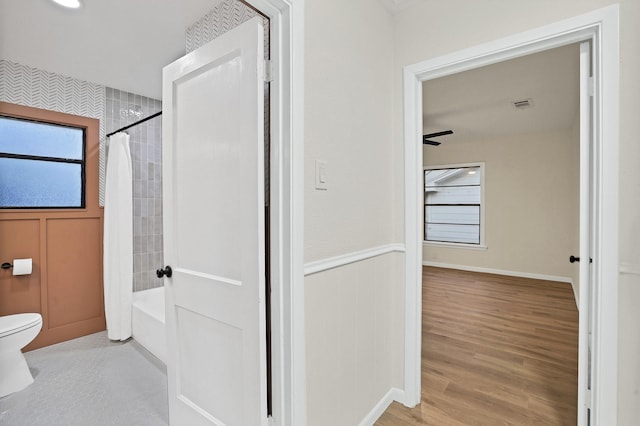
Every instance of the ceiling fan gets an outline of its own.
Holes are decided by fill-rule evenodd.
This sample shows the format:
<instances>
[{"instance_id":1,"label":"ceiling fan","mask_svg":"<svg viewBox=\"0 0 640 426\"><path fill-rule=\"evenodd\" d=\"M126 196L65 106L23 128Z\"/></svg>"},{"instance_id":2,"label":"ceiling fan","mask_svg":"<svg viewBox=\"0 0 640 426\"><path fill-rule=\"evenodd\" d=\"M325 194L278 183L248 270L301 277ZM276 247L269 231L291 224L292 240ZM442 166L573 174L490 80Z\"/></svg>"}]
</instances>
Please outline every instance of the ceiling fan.
<instances>
[{"instance_id":1,"label":"ceiling fan","mask_svg":"<svg viewBox=\"0 0 640 426\"><path fill-rule=\"evenodd\" d=\"M433 133L423 135L423 144L437 146L441 144L441 142L433 141L429 139L431 138L453 134L453 130L447 130L445 131L444 131Z\"/></svg>"}]
</instances>

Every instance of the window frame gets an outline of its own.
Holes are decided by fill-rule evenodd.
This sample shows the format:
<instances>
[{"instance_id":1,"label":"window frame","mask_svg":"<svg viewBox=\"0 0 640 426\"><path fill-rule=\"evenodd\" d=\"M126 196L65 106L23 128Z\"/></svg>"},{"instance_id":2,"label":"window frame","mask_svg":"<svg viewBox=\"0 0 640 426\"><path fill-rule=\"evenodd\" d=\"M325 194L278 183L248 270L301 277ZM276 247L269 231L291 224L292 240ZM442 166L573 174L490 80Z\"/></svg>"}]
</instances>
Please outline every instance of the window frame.
<instances>
[{"instance_id":1,"label":"window frame","mask_svg":"<svg viewBox=\"0 0 640 426\"><path fill-rule=\"evenodd\" d=\"M486 185L485 168L485 162L472 162L470 163L462 163L435 165L424 165L422 175L422 237L423 245L433 246L461 248L483 250L487 249L485 237L485 225L486 221L485 206L485 189ZM426 192L425 171L430 170L455 169L459 168L480 168L480 193L479 244L471 243L436 241L432 241L426 240L426 219L425 215L426 201Z\"/></svg>"},{"instance_id":2,"label":"window frame","mask_svg":"<svg viewBox=\"0 0 640 426\"><path fill-rule=\"evenodd\" d=\"M0 215L11 217L16 214L23 216L35 217L41 214L46 214L52 217L59 214L83 215L87 213L94 215L102 215L98 200L98 186L100 139L100 120L90 117L63 112L0 101L0 115L7 117L40 122L48 124L57 124L84 130L84 161L85 165L84 178L84 207L28 207L24 208L12 207L0 208Z\"/></svg>"},{"instance_id":3,"label":"window frame","mask_svg":"<svg viewBox=\"0 0 640 426\"><path fill-rule=\"evenodd\" d=\"M0 158L4 158L24 160L54 162L69 164L79 164L81 168L80 177L81 181L80 206L4 206L0 205L0 211L15 210L27 210L31 211L38 210L85 210L87 207L86 195L87 177L87 127L79 124L66 121L64 122L49 120L40 117L20 116L5 112L0 112L0 117L10 119L40 124L51 125L76 129L82 131L82 157L80 160L72 159L66 159L59 157L54 157L8 153L0 151Z\"/></svg>"}]
</instances>

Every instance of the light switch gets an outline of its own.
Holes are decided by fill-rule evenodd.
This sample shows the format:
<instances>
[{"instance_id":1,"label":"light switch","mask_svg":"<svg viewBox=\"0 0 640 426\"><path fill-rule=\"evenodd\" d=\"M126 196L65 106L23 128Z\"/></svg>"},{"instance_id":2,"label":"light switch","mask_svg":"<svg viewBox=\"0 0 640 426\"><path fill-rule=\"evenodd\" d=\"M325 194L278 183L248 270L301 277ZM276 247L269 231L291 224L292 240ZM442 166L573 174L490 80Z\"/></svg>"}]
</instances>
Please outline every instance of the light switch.
<instances>
[{"instance_id":1,"label":"light switch","mask_svg":"<svg viewBox=\"0 0 640 426\"><path fill-rule=\"evenodd\" d=\"M327 183L327 162L323 160L315 160L315 188L318 190L328 190Z\"/></svg>"}]
</instances>

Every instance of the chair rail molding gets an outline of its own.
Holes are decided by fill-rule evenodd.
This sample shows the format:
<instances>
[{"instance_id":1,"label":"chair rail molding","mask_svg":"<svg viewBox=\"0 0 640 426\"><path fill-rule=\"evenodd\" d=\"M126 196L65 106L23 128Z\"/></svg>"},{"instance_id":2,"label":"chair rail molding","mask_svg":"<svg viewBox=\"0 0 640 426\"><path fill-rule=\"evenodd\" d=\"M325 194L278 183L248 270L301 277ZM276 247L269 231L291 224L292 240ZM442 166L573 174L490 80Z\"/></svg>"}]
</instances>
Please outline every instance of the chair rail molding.
<instances>
[{"instance_id":1,"label":"chair rail molding","mask_svg":"<svg viewBox=\"0 0 640 426\"><path fill-rule=\"evenodd\" d=\"M341 267L350 264L373 258L391 253L405 253L405 245L400 243L392 243L384 245L377 246L336 256L305 263L304 268L304 275L307 276L322 272L328 270Z\"/></svg>"}]
</instances>

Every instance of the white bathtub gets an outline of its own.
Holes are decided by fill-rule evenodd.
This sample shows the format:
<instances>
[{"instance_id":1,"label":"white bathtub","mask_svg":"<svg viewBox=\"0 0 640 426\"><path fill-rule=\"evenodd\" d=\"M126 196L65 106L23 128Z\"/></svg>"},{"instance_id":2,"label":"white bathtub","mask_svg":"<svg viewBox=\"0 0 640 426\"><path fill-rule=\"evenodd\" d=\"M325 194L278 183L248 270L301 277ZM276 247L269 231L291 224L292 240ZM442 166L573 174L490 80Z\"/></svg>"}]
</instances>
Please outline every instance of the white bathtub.
<instances>
[{"instance_id":1,"label":"white bathtub","mask_svg":"<svg viewBox=\"0 0 640 426\"><path fill-rule=\"evenodd\" d=\"M133 294L132 323L132 332L134 339L142 345L164 363L166 364L166 358L167 348L165 326L165 302L164 287L159 287L153 289L135 292Z\"/></svg>"}]
</instances>

